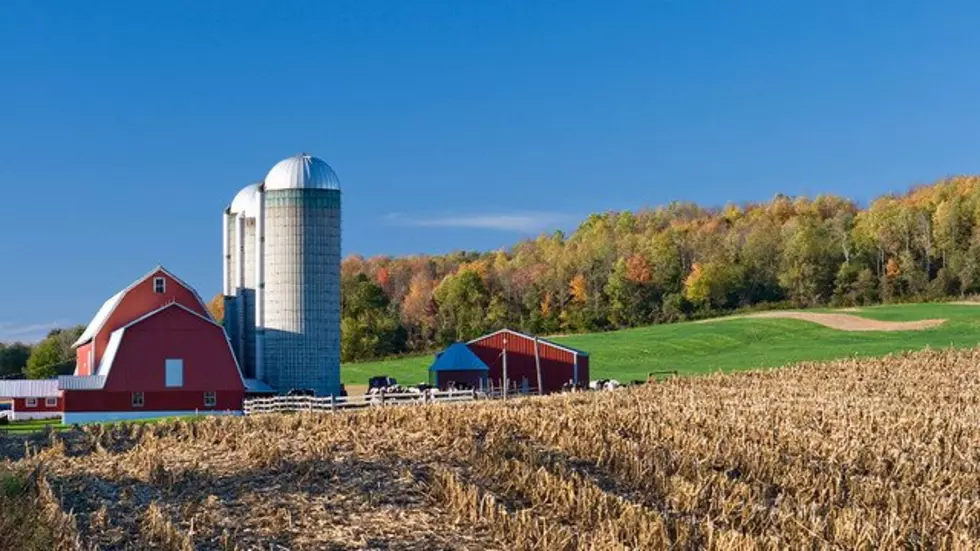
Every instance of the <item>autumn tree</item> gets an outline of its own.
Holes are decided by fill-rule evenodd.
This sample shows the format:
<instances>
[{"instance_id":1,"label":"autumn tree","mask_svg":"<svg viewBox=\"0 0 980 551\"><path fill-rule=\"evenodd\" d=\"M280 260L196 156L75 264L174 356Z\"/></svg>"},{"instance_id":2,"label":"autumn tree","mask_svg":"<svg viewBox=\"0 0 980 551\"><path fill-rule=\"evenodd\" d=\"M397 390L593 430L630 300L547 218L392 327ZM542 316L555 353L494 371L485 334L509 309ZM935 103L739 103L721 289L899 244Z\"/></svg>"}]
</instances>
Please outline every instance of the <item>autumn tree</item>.
<instances>
[{"instance_id":1,"label":"autumn tree","mask_svg":"<svg viewBox=\"0 0 980 551\"><path fill-rule=\"evenodd\" d=\"M810 198L779 195L766 202L727 205L717 210L682 201L634 212L592 213L574 232L553 231L494 252L459 251L443 255L398 257L347 257L342 266L343 282L364 274L390 301L384 311L397 313L396 324L406 332L405 349L424 352L444 343L505 326L538 334L589 331L687 319L695 310L699 316L719 314L736 308L791 301L801 306L871 304L884 300L937 299L980 291L980 177L958 177L875 199L863 210L846 198L829 195ZM344 332L365 330L348 319ZM373 346L360 346L357 354L369 353Z\"/></svg>"},{"instance_id":2,"label":"autumn tree","mask_svg":"<svg viewBox=\"0 0 980 551\"><path fill-rule=\"evenodd\" d=\"M207 304L207 309L211 316L219 323L223 323L225 312L225 302L223 293L219 293L210 300Z\"/></svg>"},{"instance_id":3,"label":"autumn tree","mask_svg":"<svg viewBox=\"0 0 980 551\"><path fill-rule=\"evenodd\" d=\"M704 310L709 310L713 308L722 308L728 305L728 296L732 283L732 273L729 267L719 262L710 262L702 264L695 264L691 272L685 280L684 289L684 295L687 300L699 306Z\"/></svg>"}]
</instances>

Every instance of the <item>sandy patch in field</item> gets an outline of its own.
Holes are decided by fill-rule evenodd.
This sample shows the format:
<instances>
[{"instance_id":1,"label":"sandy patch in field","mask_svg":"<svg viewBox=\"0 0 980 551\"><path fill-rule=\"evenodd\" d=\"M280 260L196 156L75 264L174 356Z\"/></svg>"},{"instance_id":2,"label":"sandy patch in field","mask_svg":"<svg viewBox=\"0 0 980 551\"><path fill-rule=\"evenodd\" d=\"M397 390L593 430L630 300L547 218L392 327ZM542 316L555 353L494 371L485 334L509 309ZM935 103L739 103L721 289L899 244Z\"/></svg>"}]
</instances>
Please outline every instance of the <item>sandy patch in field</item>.
<instances>
[{"instance_id":1,"label":"sandy patch in field","mask_svg":"<svg viewBox=\"0 0 980 551\"><path fill-rule=\"evenodd\" d=\"M948 303L949 304L957 305L972 306L980 306L980 301L957 301Z\"/></svg>"},{"instance_id":2,"label":"sandy patch in field","mask_svg":"<svg viewBox=\"0 0 980 551\"><path fill-rule=\"evenodd\" d=\"M812 322L834 329L844 331L900 331L923 330L935 327L944 323L946 319L932 319L902 322L883 321L864 318L850 314L789 311L771 311L717 319L721 320L739 318L759 318L794 319Z\"/></svg>"}]
</instances>

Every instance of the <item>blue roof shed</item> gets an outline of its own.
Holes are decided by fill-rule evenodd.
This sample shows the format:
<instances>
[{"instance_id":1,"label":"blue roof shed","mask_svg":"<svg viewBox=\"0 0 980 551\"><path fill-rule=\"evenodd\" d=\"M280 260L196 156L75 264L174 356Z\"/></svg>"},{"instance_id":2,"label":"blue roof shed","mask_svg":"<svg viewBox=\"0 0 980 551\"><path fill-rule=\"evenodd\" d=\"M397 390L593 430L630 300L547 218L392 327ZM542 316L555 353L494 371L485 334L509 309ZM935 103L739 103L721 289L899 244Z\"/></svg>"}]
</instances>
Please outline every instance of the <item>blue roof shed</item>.
<instances>
[{"instance_id":1,"label":"blue roof shed","mask_svg":"<svg viewBox=\"0 0 980 551\"><path fill-rule=\"evenodd\" d=\"M446 388L451 382L457 385L464 384L477 388L486 381L489 368L465 343L454 343L445 350L437 355L435 360L429 369L430 377L434 378L434 384L440 388Z\"/></svg>"}]
</instances>

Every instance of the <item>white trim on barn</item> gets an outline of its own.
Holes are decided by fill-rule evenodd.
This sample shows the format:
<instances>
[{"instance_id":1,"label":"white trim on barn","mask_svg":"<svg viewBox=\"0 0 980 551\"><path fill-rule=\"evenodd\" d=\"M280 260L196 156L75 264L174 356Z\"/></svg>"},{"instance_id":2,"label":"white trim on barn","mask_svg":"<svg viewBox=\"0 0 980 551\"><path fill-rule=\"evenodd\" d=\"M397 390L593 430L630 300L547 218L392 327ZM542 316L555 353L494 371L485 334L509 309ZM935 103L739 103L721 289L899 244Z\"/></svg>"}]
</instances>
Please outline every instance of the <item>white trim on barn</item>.
<instances>
[{"instance_id":1,"label":"white trim on barn","mask_svg":"<svg viewBox=\"0 0 980 551\"><path fill-rule=\"evenodd\" d=\"M225 416L229 415L236 416L242 415L242 410L227 410L215 411L214 410L200 410L160 411L131 411L109 412L66 412L63 416L63 423L68 425L77 424L108 422L183 416L207 415L211 416L216 415Z\"/></svg>"}]
</instances>

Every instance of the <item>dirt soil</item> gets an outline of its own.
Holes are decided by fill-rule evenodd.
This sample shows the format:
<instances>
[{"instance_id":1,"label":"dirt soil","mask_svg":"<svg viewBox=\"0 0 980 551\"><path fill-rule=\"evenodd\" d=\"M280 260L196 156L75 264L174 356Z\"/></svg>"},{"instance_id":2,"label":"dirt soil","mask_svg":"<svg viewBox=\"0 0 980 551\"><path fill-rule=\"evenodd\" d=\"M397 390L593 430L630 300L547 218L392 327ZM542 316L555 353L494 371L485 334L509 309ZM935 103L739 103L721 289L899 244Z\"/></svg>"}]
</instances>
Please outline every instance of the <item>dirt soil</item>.
<instances>
[{"instance_id":1,"label":"dirt soil","mask_svg":"<svg viewBox=\"0 0 980 551\"><path fill-rule=\"evenodd\" d=\"M914 321L898 322L876 320L864 318L850 314L791 311L769 311L737 316L733 316L717 319L724 320L738 318L761 318L794 319L812 322L834 329L844 331L908 331L929 329L943 324L946 319L930 319Z\"/></svg>"}]
</instances>

